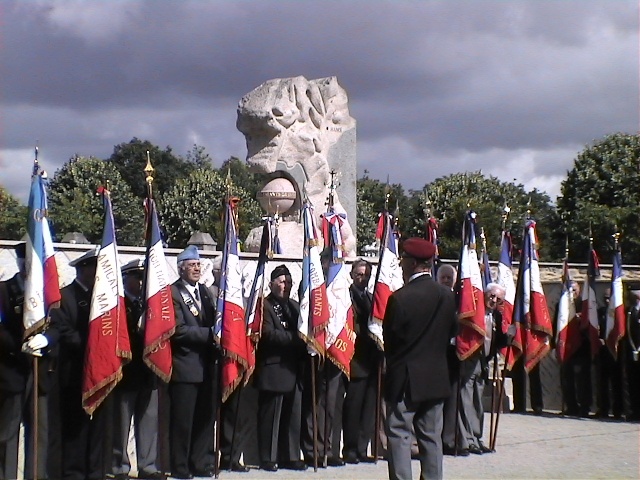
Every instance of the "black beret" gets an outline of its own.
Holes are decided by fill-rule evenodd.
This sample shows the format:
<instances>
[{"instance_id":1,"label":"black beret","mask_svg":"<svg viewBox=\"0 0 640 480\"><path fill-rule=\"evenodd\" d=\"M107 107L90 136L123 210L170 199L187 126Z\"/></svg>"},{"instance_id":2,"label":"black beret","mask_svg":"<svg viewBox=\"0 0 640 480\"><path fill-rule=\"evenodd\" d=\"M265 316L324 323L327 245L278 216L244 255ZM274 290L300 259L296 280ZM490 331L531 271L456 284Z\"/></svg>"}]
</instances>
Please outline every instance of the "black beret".
<instances>
[{"instance_id":1,"label":"black beret","mask_svg":"<svg viewBox=\"0 0 640 480\"><path fill-rule=\"evenodd\" d=\"M435 245L431 242L425 239L417 237L412 237L405 240L402 245L403 251L406 256L409 256L418 260L427 260L433 257L436 251Z\"/></svg>"},{"instance_id":2,"label":"black beret","mask_svg":"<svg viewBox=\"0 0 640 480\"><path fill-rule=\"evenodd\" d=\"M21 242L16 245L15 248L16 255L18 259L25 259L26 257L26 244L25 242Z\"/></svg>"},{"instance_id":3,"label":"black beret","mask_svg":"<svg viewBox=\"0 0 640 480\"><path fill-rule=\"evenodd\" d=\"M283 264L278 266L271 272L271 281L275 280L277 278L282 275L291 276L291 274L288 268Z\"/></svg>"}]
</instances>

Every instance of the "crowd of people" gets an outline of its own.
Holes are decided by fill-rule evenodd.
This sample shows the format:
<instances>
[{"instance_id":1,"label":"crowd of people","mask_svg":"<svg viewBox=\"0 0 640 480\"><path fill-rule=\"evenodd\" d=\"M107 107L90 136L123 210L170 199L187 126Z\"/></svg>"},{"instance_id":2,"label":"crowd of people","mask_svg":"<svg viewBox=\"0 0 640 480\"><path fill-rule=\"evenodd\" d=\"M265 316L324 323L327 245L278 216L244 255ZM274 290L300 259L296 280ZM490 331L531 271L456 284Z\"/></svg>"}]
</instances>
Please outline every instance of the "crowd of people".
<instances>
[{"instance_id":1,"label":"crowd of people","mask_svg":"<svg viewBox=\"0 0 640 480\"><path fill-rule=\"evenodd\" d=\"M77 271L73 282L62 289L60 308L53 309L47 329L24 340L23 313L25 270L24 243L17 246L19 273L0 284L0 480L18 478L19 425L24 424L24 478L89 480L130 478L133 463L127 452L132 424L138 479L212 477L220 468L240 472L249 471L241 456L248 443L257 440L259 469L272 472L282 469L299 471L376 461L372 454L387 458L390 479L411 479L411 458L419 458L423 478L442 478L443 455L491 454L492 449L483 439L483 392L488 380L488 363L512 338L501 326L505 288L493 282L485 286L486 344L461 361L456 355L455 340L458 330L455 294L456 268L441 264L433 278L434 244L416 237L403 241L400 263L406 285L390 296L383 324L384 353L370 336L368 326L373 300L370 290L372 264L361 258L352 263L350 291L354 314L355 349L349 377L329 361L311 362L305 342L298 335L299 304L290 297L294 286L289 268L281 264L271 271L252 385L258 392L257 411L253 413L258 439L251 439L238 428L239 388L218 408L220 395L219 366L223 355L213 333L217 292L201 284L201 266L198 248L188 246L177 258L179 279L171 286L176 325L171 341L174 373L166 387L142 360L142 334L144 261L138 258L122 266L126 311L133 360L123 367L123 377L107 401L90 416L82 409L82 376L98 250L91 250L69 264ZM604 344L598 359L598 417L640 419L640 287L629 287L628 332L620 357L614 358ZM565 414L588 416L592 401L589 344L585 338L586 354L579 349L561 369ZM525 374L517 362L513 372L515 411L525 412ZM539 370L528 373L532 412L539 414L543 408ZM382 413L384 427L376 431L379 373L384 366ZM628 383L630 404L623 403L623 389ZM606 294L600 321L606 321ZM219 435L219 467L214 436Z\"/></svg>"}]
</instances>

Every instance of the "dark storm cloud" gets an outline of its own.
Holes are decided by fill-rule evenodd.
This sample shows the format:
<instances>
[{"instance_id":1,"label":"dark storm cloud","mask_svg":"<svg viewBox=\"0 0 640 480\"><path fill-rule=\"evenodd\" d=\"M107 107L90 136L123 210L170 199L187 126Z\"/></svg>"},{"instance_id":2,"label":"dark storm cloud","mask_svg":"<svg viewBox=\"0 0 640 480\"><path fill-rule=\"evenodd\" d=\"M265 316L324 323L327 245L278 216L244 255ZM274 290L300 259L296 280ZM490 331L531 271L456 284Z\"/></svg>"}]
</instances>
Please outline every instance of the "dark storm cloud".
<instances>
[{"instance_id":1,"label":"dark storm cloud","mask_svg":"<svg viewBox=\"0 0 640 480\"><path fill-rule=\"evenodd\" d=\"M449 2L227 1L118 1L43 0L26 2L2 1L3 30L0 57L2 120L2 184L19 191L3 178L14 174L7 152L29 151L37 139L57 167L75 153L108 157L114 145L137 136L184 154L194 142L204 146L216 160L245 155L242 135L235 130L235 107L242 96L269 78L303 75L310 79L335 75L349 93L351 113L357 120L359 170L367 169L377 178L385 179L390 158L402 159L407 168L394 180L414 189L438 176L479 167L508 181L525 172L535 180L517 179L554 190L578 151L593 140L616 131L634 132L638 127L638 6L634 1L453 1ZM507 167L527 161L536 162L526 168Z\"/></svg>"}]
</instances>

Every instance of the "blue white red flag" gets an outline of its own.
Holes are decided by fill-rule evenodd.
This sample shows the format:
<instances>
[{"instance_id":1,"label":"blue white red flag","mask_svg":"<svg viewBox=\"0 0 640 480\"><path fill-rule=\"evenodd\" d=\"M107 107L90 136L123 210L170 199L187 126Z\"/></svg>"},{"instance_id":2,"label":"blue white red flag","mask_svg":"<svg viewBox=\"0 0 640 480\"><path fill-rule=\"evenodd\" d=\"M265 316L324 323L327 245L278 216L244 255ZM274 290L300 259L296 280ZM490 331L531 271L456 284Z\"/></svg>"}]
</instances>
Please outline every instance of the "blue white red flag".
<instances>
[{"instance_id":1,"label":"blue white red flag","mask_svg":"<svg viewBox=\"0 0 640 480\"><path fill-rule=\"evenodd\" d=\"M305 201L302 212L304 232L304 244L302 268L302 277L300 287L300 313L298 321L298 331L300 336L307 344L311 350L321 356L325 356L325 331L329 321L329 309L325 281L320 258L320 250L321 244L319 239L312 206Z\"/></svg>"},{"instance_id":2,"label":"blue white red flag","mask_svg":"<svg viewBox=\"0 0 640 480\"><path fill-rule=\"evenodd\" d=\"M325 246L331 249L331 256L327 272L326 289L329 308L329 321L326 329L325 346L328 358L349 378L350 376L350 363L354 353L355 343L355 335L353 323L353 313L350 289L351 280L344 261L344 243L340 230L346 218L346 214L337 214L331 206L323 216L325 236Z\"/></svg>"},{"instance_id":3,"label":"blue white red flag","mask_svg":"<svg viewBox=\"0 0 640 480\"><path fill-rule=\"evenodd\" d=\"M403 286L403 279L402 272L399 262L397 232L394 231L392 216L385 210L379 217L376 239L379 243L379 261L374 284L371 316L368 327L371 338L375 341L380 350L384 350L383 327L383 322L388 301L392 293Z\"/></svg>"},{"instance_id":4,"label":"blue white red flag","mask_svg":"<svg viewBox=\"0 0 640 480\"><path fill-rule=\"evenodd\" d=\"M244 304L242 292L242 280L236 224L238 197L233 197L226 200L225 213L225 238L222 257L221 276L215 323L214 334L223 349L223 358L221 379L222 385L222 402L226 400L240 383L249 364L248 341L245 319Z\"/></svg>"},{"instance_id":5,"label":"blue white red flag","mask_svg":"<svg viewBox=\"0 0 640 480\"><path fill-rule=\"evenodd\" d=\"M482 275L483 292L488 284L492 283L492 279L490 266L488 253L485 247L482 253L481 271Z\"/></svg>"},{"instance_id":6,"label":"blue white red flag","mask_svg":"<svg viewBox=\"0 0 640 480\"><path fill-rule=\"evenodd\" d=\"M475 231L476 221L476 212L468 211L465 216L465 220L463 224L463 243L459 266L460 278L460 283L458 309L458 316L460 327L456 342L457 355L460 360L465 360L475 353L484 343L486 332L484 294L481 273L476 248L476 235Z\"/></svg>"},{"instance_id":7,"label":"blue white red flag","mask_svg":"<svg viewBox=\"0 0 640 480\"><path fill-rule=\"evenodd\" d=\"M569 270L566 258L563 265L563 274L562 278L563 282L561 294L558 305L557 318L556 349L556 353L558 360L561 364L566 362L578 349L582 340L581 338L579 321L576 315L575 301L574 292L572 286L573 282Z\"/></svg>"},{"instance_id":8,"label":"blue white red flag","mask_svg":"<svg viewBox=\"0 0 640 480\"><path fill-rule=\"evenodd\" d=\"M618 357L618 342L626 335L626 328L624 304L622 280L622 263L620 250L616 248L613 259L612 277L610 295L610 302L607 308L606 337L606 343L614 358Z\"/></svg>"},{"instance_id":9,"label":"blue white red flag","mask_svg":"<svg viewBox=\"0 0 640 480\"><path fill-rule=\"evenodd\" d=\"M59 306L60 298L59 278L47 216L48 208L46 186L46 174L41 172L36 159L34 166L28 207L29 217L28 216L25 268L26 274L24 290L24 310L23 319L25 339L34 334L38 333L46 327L51 309Z\"/></svg>"},{"instance_id":10,"label":"blue white red flag","mask_svg":"<svg viewBox=\"0 0 640 480\"><path fill-rule=\"evenodd\" d=\"M172 372L172 353L170 339L175 330L175 317L170 284L156 209L155 202L152 198L145 199L147 218L147 226L146 231L147 245L145 267L145 283L144 287L146 304L144 326L144 344L143 359L150 369L165 382L169 382Z\"/></svg>"},{"instance_id":11,"label":"blue white red flag","mask_svg":"<svg viewBox=\"0 0 640 480\"><path fill-rule=\"evenodd\" d=\"M245 383L248 381L255 368L255 358L257 346L260 339L263 319L264 295L266 281L265 268L270 256L274 253L272 247L273 243L272 222L272 218L266 218L263 228L257 266L245 311L245 318L248 340L248 367L245 373ZM282 253L278 251L276 253Z\"/></svg>"},{"instance_id":12,"label":"blue white red flag","mask_svg":"<svg viewBox=\"0 0 640 480\"><path fill-rule=\"evenodd\" d=\"M514 309L514 321L517 329L516 338L521 339L521 344L517 345L514 339L512 347L515 361L517 357L518 349L524 356L524 365L527 372L531 370L548 352L550 348L550 337L552 333L552 326L545 295L541 285L537 247L537 239L535 230L536 222L530 218L525 224L522 249Z\"/></svg>"},{"instance_id":13,"label":"blue white red flag","mask_svg":"<svg viewBox=\"0 0 640 480\"><path fill-rule=\"evenodd\" d=\"M88 338L85 353L82 390L82 406L89 416L98 408L122 377L122 368L131 358L131 352L127 326L123 284L120 263L118 258L112 207L109 192L101 187L98 192L102 194L105 213L104 227L102 241L97 260L95 281L92 294L88 330Z\"/></svg>"},{"instance_id":14,"label":"blue white red flag","mask_svg":"<svg viewBox=\"0 0 640 480\"><path fill-rule=\"evenodd\" d=\"M599 261L596 253L594 249L590 247L587 272L582 291L582 299L581 328L587 331L590 344L591 354L594 358L598 353L600 348L598 314L598 307L595 289L595 284L596 278L600 276Z\"/></svg>"},{"instance_id":15,"label":"blue white red flag","mask_svg":"<svg viewBox=\"0 0 640 480\"><path fill-rule=\"evenodd\" d=\"M501 238L501 249L496 282L505 289L505 296L502 311L502 333L507 335L508 331L512 336L517 334L515 327L510 328L513 323L513 313L516 289L515 284L512 267L512 242L510 233L503 230ZM507 357L507 348L503 348L502 353L505 357L508 369L512 368L514 362L512 354ZM517 342L521 345L521 340Z\"/></svg>"}]
</instances>

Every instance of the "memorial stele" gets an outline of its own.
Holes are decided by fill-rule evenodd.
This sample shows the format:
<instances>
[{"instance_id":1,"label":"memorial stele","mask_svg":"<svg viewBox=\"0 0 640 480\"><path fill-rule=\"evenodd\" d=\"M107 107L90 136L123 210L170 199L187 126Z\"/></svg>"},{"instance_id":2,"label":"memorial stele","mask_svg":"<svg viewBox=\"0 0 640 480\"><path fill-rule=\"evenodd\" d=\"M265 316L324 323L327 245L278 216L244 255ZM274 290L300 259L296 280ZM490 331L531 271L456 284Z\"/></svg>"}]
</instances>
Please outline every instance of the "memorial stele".
<instances>
[{"instance_id":1,"label":"memorial stele","mask_svg":"<svg viewBox=\"0 0 640 480\"><path fill-rule=\"evenodd\" d=\"M320 215L325 212L332 178L331 171L335 176L336 194L334 198L335 211L348 215L342 229L347 257L356 255L356 238L351 226L356 224L356 121L349 114L347 93L334 77L310 80L300 76L295 77L268 80L241 99L238 108L237 129L245 135L247 150L247 162L252 172L268 174L270 181L259 195L262 205L268 204L269 197L284 199L289 206L288 210L277 212L280 216L279 237L284 254L301 256L304 236L299 217L304 191L314 207L318 228L320 224ZM256 228L248 236L245 246L248 251L257 251L260 243L261 228Z\"/></svg>"}]
</instances>

